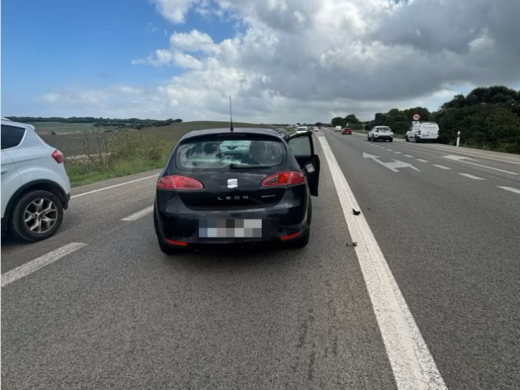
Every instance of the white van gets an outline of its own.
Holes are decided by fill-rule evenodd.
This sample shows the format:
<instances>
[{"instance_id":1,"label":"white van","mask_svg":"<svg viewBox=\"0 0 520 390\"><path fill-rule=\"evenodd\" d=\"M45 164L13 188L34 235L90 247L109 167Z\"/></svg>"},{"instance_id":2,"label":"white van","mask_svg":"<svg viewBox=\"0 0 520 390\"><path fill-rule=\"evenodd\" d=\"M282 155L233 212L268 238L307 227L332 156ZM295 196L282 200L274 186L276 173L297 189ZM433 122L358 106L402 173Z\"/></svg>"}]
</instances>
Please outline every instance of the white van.
<instances>
[{"instance_id":1,"label":"white van","mask_svg":"<svg viewBox=\"0 0 520 390\"><path fill-rule=\"evenodd\" d=\"M405 136L406 142L415 141L413 142L419 143L425 141L438 141L439 135L439 127L437 123L433 122L416 122L412 124L410 129Z\"/></svg>"},{"instance_id":2,"label":"white van","mask_svg":"<svg viewBox=\"0 0 520 390\"><path fill-rule=\"evenodd\" d=\"M341 132L342 131L342 127L340 126L335 126L335 130L333 131L337 132Z\"/></svg>"}]
</instances>

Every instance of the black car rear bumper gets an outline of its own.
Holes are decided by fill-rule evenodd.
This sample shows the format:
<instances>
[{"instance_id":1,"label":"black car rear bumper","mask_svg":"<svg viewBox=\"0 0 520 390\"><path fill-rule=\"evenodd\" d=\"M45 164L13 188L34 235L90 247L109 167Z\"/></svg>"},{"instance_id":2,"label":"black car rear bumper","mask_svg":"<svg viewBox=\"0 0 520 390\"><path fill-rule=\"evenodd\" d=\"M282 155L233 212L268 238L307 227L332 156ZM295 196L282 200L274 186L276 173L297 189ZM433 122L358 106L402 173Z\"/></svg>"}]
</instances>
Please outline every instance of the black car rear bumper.
<instances>
[{"instance_id":1,"label":"black car rear bumper","mask_svg":"<svg viewBox=\"0 0 520 390\"><path fill-rule=\"evenodd\" d=\"M379 136L372 138L376 141L381 140L393 140L393 137L391 136Z\"/></svg>"},{"instance_id":2,"label":"black car rear bumper","mask_svg":"<svg viewBox=\"0 0 520 390\"><path fill-rule=\"evenodd\" d=\"M154 212L154 225L159 240L164 244L179 247L222 244L277 243L297 239L306 233L309 228L308 223L307 202L300 204L292 204L282 201L276 206L272 207L243 210L199 211L188 209L178 198L170 200L175 203L168 205L169 212L159 209L156 204ZM208 219L231 220L256 220L261 219L263 223L261 236L237 238L236 237L218 238L201 237L199 231L202 221ZM171 212L172 208L176 212Z\"/></svg>"}]
</instances>

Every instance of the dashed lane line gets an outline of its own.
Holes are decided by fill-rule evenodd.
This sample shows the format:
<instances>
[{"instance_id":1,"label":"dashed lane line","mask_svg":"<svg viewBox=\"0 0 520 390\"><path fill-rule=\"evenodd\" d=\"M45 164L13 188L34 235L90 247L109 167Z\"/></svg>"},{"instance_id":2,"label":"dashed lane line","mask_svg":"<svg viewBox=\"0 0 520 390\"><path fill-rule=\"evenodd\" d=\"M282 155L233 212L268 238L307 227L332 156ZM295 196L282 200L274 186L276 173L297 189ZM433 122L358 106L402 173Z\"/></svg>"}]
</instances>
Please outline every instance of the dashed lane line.
<instances>
[{"instance_id":1,"label":"dashed lane line","mask_svg":"<svg viewBox=\"0 0 520 390\"><path fill-rule=\"evenodd\" d=\"M414 158L414 156L410 155L403 155L406 157L410 158Z\"/></svg>"},{"instance_id":2,"label":"dashed lane line","mask_svg":"<svg viewBox=\"0 0 520 390\"><path fill-rule=\"evenodd\" d=\"M459 175L475 180L484 180L486 179L482 178L469 174L463 173L459 173Z\"/></svg>"},{"instance_id":3,"label":"dashed lane line","mask_svg":"<svg viewBox=\"0 0 520 390\"><path fill-rule=\"evenodd\" d=\"M451 170L452 168L440 165L434 165L435 167L445 170Z\"/></svg>"},{"instance_id":4,"label":"dashed lane line","mask_svg":"<svg viewBox=\"0 0 520 390\"><path fill-rule=\"evenodd\" d=\"M504 190L512 192L520 195L520 189L515 188L511 187L509 187L499 186L498 188L504 189Z\"/></svg>"},{"instance_id":5,"label":"dashed lane line","mask_svg":"<svg viewBox=\"0 0 520 390\"><path fill-rule=\"evenodd\" d=\"M430 161L422 159L418 159L416 160L424 163L428 163Z\"/></svg>"},{"instance_id":6,"label":"dashed lane line","mask_svg":"<svg viewBox=\"0 0 520 390\"><path fill-rule=\"evenodd\" d=\"M70 243L35 259L2 275L1 280L1 286L2 288L46 266L88 245L84 243Z\"/></svg>"}]
</instances>

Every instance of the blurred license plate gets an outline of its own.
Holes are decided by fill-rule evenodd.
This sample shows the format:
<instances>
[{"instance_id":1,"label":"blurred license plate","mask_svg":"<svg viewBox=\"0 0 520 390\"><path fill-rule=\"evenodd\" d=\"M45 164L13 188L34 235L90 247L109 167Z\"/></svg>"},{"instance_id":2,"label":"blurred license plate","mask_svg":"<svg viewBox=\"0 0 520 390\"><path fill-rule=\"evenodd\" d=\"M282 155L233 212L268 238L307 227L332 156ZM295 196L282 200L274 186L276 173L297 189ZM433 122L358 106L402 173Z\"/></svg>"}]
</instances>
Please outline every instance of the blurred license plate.
<instances>
[{"instance_id":1,"label":"blurred license plate","mask_svg":"<svg viewBox=\"0 0 520 390\"><path fill-rule=\"evenodd\" d=\"M262 219L248 219L244 220L228 219L206 219L204 220L199 220L199 238L262 238Z\"/></svg>"}]
</instances>

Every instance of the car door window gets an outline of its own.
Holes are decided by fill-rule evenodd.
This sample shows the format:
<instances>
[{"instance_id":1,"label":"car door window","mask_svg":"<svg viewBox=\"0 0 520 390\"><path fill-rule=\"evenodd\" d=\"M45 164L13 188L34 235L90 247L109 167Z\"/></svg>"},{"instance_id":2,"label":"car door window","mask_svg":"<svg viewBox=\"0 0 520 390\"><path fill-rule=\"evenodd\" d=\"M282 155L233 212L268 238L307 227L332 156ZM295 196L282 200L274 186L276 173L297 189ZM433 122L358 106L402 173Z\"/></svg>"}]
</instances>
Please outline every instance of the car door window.
<instances>
[{"instance_id":1,"label":"car door window","mask_svg":"<svg viewBox=\"0 0 520 390\"><path fill-rule=\"evenodd\" d=\"M22 127L13 126L7 125L1 125L1 150L17 147L22 141L25 134L26 129Z\"/></svg>"},{"instance_id":2,"label":"car door window","mask_svg":"<svg viewBox=\"0 0 520 390\"><path fill-rule=\"evenodd\" d=\"M311 156L312 154L311 146L309 140L307 136L302 136L304 137L297 137L290 140L289 145L290 148L294 156Z\"/></svg>"}]
</instances>

